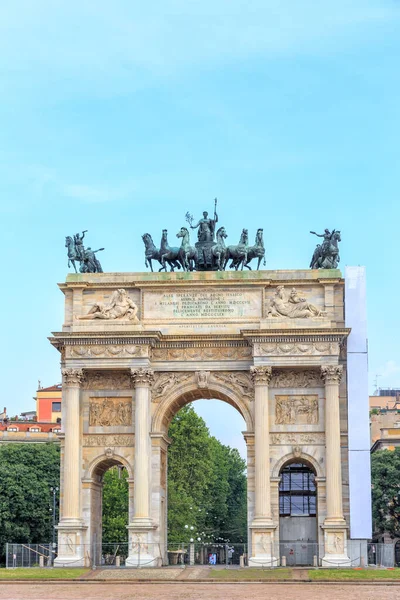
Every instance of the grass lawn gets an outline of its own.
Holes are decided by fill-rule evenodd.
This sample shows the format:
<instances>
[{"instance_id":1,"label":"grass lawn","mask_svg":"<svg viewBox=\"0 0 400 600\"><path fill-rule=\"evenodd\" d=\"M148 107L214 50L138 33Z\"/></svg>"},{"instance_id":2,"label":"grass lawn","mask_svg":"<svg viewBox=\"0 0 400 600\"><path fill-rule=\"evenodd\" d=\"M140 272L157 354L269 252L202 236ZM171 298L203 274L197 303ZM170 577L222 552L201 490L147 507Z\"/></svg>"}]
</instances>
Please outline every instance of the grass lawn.
<instances>
[{"instance_id":1,"label":"grass lawn","mask_svg":"<svg viewBox=\"0 0 400 600\"><path fill-rule=\"evenodd\" d=\"M2 568L0 571L0 580L41 579L72 579L77 578L89 572L91 569L79 568L24 568L8 569Z\"/></svg>"},{"instance_id":2,"label":"grass lawn","mask_svg":"<svg viewBox=\"0 0 400 600\"><path fill-rule=\"evenodd\" d=\"M246 568L244 569L211 569L209 577L212 578L224 580L258 580L262 579L269 580L292 579L292 569L273 569L251 568Z\"/></svg>"},{"instance_id":3,"label":"grass lawn","mask_svg":"<svg viewBox=\"0 0 400 600\"><path fill-rule=\"evenodd\" d=\"M353 580L396 579L400 580L400 567L392 570L380 569L365 569L361 570L349 569L329 569L309 570L309 578L312 580Z\"/></svg>"}]
</instances>

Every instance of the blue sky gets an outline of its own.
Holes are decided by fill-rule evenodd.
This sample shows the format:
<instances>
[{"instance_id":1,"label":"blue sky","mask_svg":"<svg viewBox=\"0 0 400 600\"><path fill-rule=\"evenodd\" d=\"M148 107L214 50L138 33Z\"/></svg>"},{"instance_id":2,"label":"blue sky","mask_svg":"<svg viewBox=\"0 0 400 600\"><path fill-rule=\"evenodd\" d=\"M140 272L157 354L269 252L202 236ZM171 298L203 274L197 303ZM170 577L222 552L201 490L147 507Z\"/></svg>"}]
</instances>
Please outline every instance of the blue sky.
<instances>
[{"instance_id":1,"label":"blue sky","mask_svg":"<svg viewBox=\"0 0 400 600\"><path fill-rule=\"evenodd\" d=\"M144 269L142 233L149 231L158 242L165 226L172 237L183 223L187 209L197 218L205 208L211 211L215 195L219 198L220 223L226 226L230 241L237 243L242 226L247 226L252 239L258 226L263 226L267 250L267 268L307 268L315 242L308 230L342 229L341 265L367 265L370 387L378 373L380 386L400 386L399 313L397 303L400 293L397 253L399 209L400 4L397 0L309 1L191 1L135 2L15 0L0 6L0 201L2 274L1 313L2 402L12 413L31 408L38 378L47 386L59 380L59 357L45 338L62 324L63 298L56 285L68 273L63 237L86 228L91 247L106 246L101 262L107 271L138 271Z\"/></svg>"}]
</instances>

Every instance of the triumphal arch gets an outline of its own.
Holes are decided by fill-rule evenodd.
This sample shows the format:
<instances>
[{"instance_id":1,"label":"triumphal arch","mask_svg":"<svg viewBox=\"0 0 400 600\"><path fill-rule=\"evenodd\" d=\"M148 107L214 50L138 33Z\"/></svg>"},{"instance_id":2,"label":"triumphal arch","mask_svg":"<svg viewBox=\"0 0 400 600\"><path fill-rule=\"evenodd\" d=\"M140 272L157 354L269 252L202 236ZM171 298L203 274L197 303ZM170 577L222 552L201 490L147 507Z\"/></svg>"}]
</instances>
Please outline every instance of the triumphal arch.
<instances>
[{"instance_id":1,"label":"triumphal arch","mask_svg":"<svg viewBox=\"0 0 400 600\"><path fill-rule=\"evenodd\" d=\"M167 563L167 469L168 429L170 421L182 406L197 399L215 398L231 404L244 418L247 449L249 565L279 565L279 541L297 535L299 526L280 484L283 471L293 465L304 465L313 474L314 498L300 527L323 548L322 563L349 564L348 546L350 536L347 359L347 340L351 329L345 326L344 280L339 269L322 270L141 273L71 273L60 287L65 297L64 326L49 339L61 354L63 383L61 508L59 527L59 552L56 564L83 565L101 539L102 474L112 465L123 464L129 473L129 555L126 564L156 566Z\"/></svg>"}]
</instances>

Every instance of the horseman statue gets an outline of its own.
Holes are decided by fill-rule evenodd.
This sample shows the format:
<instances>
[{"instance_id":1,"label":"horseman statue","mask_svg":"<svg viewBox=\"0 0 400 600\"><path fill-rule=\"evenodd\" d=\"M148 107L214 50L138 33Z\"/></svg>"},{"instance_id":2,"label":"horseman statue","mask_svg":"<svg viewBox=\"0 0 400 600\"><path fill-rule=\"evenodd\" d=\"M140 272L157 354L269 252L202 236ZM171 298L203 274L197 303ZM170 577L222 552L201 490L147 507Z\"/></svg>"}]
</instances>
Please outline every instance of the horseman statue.
<instances>
[{"instance_id":1,"label":"horseman statue","mask_svg":"<svg viewBox=\"0 0 400 600\"><path fill-rule=\"evenodd\" d=\"M65 239L65 247L67 248L68 262L68 268L72 265L76 273L77 272L76 263L77 261L80 265L79 270L82 273L99 273L103 272L100 262L95 255L96 253L105 250L102 248L93 251L90 247L86 248L83 245L83 240L88 230L84 230L81 235L78 233L73 236L67 236Z\"/></svg>"},{"instance_id":2,"label":"horseman statue","mask_svg":"<svg viewBox=\"0 0 400 600\"><path fill-rule=\"evenodd\" d=\"M318 244L313 254L310 264L310 269L337 269L340 260L338 244L341 240L340 231L334 230L331 233L329 229L325 229L324 234L319 234L313 231L309 232L319 237L323 238L322 244Z\"/></svg>"}]
</instances>

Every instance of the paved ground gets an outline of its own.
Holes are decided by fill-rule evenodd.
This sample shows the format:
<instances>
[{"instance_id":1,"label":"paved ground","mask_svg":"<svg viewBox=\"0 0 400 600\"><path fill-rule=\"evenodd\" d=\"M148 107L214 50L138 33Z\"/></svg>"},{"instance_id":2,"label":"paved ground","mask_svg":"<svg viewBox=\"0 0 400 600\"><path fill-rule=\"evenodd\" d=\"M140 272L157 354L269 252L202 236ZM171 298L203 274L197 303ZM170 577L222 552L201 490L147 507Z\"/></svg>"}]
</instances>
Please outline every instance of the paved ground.
<instances>
[{"instance_id":1,"label":"paved ground","mask_svg":"<svg viewBox=\"0 0 400 600\"><path fill-rule=\"evenodd\" d=\"M90 583L86 584L74 583L57 584L53 583L45 584L6 584L2 582L0 586L0 600L183 600L242 600L247 597L253 600L286 600L290 598L294 600L328 600L349 600L377 600L394 600L399 598L399 586L384 585L374 586L368 585L348 586L325 584L243 584L221 584L217 583L207 584L180 583L166 584L121 584L117 583L107 584Z\"/></svg>"}]
</instances>

